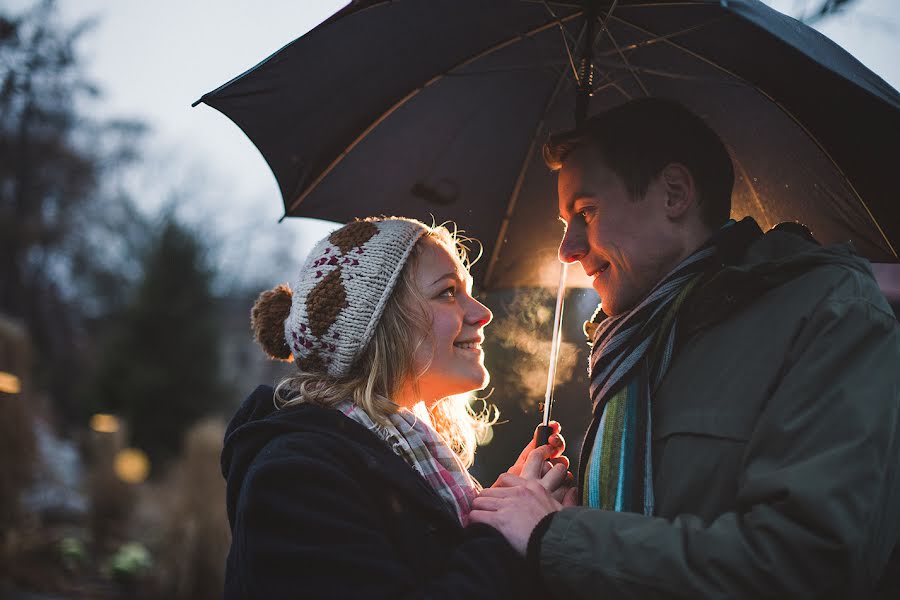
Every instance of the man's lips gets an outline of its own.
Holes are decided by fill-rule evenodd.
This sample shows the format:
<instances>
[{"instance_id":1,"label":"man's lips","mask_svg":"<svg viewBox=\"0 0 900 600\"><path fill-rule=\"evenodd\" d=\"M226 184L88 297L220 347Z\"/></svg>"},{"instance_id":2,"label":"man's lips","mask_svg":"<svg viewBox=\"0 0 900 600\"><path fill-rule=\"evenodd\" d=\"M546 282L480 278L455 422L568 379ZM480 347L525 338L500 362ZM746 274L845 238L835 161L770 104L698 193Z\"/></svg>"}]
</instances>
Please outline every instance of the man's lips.
<instances>
[{"instance_id":1,"label":"man's lips","mask_svg":"<svg viewBox=\"0 0 900 600\"><path fill-rule=\"evenodd\" d=\"M609 267L610 263L606 262L606 263L601 264L599 268L586 273L589 277L594 278L605 272Z\"/></svg>"}]
</instances>

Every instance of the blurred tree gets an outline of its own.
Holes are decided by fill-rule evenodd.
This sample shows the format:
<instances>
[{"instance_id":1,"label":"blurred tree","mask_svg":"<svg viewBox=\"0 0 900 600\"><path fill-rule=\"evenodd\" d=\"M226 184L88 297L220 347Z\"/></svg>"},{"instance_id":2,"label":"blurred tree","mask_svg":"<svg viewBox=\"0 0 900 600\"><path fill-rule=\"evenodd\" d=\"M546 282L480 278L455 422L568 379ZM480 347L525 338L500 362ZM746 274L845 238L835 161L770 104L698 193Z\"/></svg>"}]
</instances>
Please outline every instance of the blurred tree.
<instances>
[{"instance_id":1,"label":"blurred tree","mask_svg":"<svg viewBox=\"0 0 900 600\"><path fill-rule=\"evenodd\" d=\"M134 121L95 121L81 113L82 101L96 97L99 93L82 75L75 45L91 23L66 28L59 23L54 0L42 0L20 15L13 15L5 8L0 8L0 257L0 312L25 321L35 349L36 384L46 389L65 418L78 417L77 392L91 345L85 331L89 319L101 317L121 304L121 286L132 279L134 248L145 226L127 197L108 189L107 176L133 162L137 156L136 145L145 127Z\"/></svg>"},{"instance_id":2,"label":"blurred tree","mask_svg":"<svg viewBox=\"0 0 900 600\"><path fill-rule=\"evenodd\" d=\"M219 360L220 338L216 302L212 289L214 277L203 242L195 232L179 222L171 212L163 219L142 259L143 275L135 289L132 299L111 331L101 355L91 396L98 409L113 411L125 417L130 424L131 444L147 452L156 468L178 454L184 432L199 419L222 405Z\"/></svg>"},{"instance_id":3,"label":"blurred tree","mask_svg":"<svg viewBox=\"0 0 900 600\"><path fill-rule=\"evenodd\" d=\"M851 4L856 0L820 0L820 4L810 11L806 11L805 5L803 13L797 19L809 24L812 24L828 16L837 14Z\"/></svg>"}]
</instances>

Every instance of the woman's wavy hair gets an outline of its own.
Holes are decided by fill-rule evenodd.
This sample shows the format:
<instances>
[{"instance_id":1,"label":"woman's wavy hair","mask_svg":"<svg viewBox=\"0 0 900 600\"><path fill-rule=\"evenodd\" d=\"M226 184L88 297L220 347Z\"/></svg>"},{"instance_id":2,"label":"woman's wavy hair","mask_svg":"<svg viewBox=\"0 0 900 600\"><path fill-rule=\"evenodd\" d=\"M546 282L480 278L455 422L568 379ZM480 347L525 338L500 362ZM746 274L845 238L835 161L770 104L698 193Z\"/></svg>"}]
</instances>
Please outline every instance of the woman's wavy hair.
<instances>
[{"instance_id":1,"label":"woman's wavy hair","mask_svg":"<svg viewBox=\"0 0 900 600\"><path fill-rule=\"evenodd\" d=\"M468 239L455 229L451 231L443 225L429 227L428 232L418 240L385 307L371 340L356 361L347 376L336 379L324 373L300 371L284 379L275 388L275 404L280 408L307 403L331 408L349 398L376 422L386 426L390 414L398 409L392 401L408 381L415 382L430 366L430 362L416 371L414 361L416 351L431 340L433 333L425 298L414 282L415 268L427 239L435 241L450 250L467 269L476 261L469 261ZM476 445L486 443L491 438L491 428L498 418L497 408L484 402L481 410L472 409L469 394L445 397L427 408L434 427L468 468L473 462ZM282 312L290 309L289 288L280 286L259 296L253 310L254 316L271 310L270 305L280 303ZM283 318L254 322L257 341L266 349L264 341L283 336Z\"/></svg>"}]
</instances>

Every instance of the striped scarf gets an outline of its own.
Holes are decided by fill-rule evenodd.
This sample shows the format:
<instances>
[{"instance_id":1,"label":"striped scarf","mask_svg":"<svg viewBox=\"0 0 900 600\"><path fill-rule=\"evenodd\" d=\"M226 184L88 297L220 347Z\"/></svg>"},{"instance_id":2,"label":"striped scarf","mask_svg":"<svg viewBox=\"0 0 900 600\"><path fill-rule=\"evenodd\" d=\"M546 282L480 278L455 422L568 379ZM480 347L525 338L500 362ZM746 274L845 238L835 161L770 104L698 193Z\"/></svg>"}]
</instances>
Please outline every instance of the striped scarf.
<instances>
[{"instance_id":1,"label":"striped scarf","mask_svg":"<svg viewBox=\"0 0 900 600\"><path fill-rule=\"evenodd\" d=\"M427 416L418 416L410 410L403 408L388 416L389 425L375 423L366 412L348 399L335 406L342 413L367 428L388 444L390 448L417 472L441 498L449 511L464 525L473 500L482 489L480 485L468 472L459 457L446 443L439 433L429 424Z\"/></svg>"},{"instance_id":2,"label":"striped scarf","mask_svg":"<svg viewBox=\"0 0 900 600\"><path fill-rule=\"evenodd\" d=\"M643 300L629 312L604 319L594 331L590 364L590 392L595 418L586 440L586 447L593 433L593 444L586 458L582 479L582 504L590 507L652 515L654 510L651 440L652 433L651 412L652 395L664 376L671 361L675 343L678 310L705 272L715 261L716 249L708 243L688 257L659 282Z\"/></svg>"}]
</instances>

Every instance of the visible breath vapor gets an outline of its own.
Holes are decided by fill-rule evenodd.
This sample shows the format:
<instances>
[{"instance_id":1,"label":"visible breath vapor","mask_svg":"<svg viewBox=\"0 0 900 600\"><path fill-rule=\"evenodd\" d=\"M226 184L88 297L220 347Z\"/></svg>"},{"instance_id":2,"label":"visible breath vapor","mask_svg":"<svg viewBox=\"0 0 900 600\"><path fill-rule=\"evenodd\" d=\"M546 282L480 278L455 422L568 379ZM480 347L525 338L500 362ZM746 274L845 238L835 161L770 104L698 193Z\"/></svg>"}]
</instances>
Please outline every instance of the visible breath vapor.
<instances>
[{"instance_id":1,"label":"visible breath vapor","mask_svg":"<svg viewBox=\"0 0 900 600\"><path fill-rule=\"evenodd\" d=\"M487 342L490 347L487 354L491 369L493 385L505 396L517 395L522 409L527 411L535 409L544 398L551 347L554 295L546 289L537 289L517 292L510 302L501 308L503 315L492 324L487 335ZM576 344L563 341L560 347L556 375L556 386L561 385L571 379L577 359Z\"/></svg>"}]
</instances>

